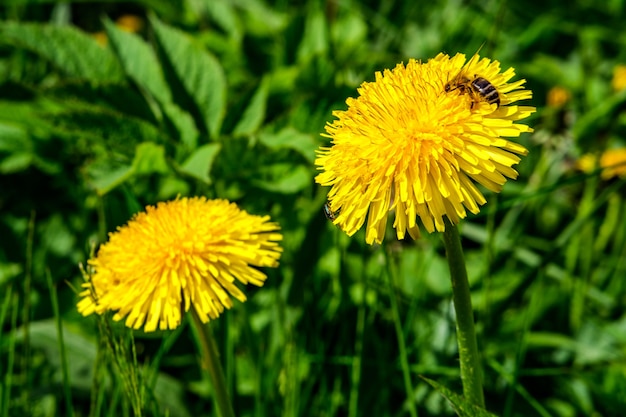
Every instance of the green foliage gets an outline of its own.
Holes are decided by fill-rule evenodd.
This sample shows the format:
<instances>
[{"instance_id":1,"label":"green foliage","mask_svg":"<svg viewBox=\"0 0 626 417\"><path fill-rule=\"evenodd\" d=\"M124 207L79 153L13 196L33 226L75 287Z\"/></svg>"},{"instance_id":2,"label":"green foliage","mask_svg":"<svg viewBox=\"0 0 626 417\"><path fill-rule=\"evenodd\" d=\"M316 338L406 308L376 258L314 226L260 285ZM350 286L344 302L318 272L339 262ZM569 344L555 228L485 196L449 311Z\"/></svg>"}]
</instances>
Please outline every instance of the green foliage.
<instances>
[{"instance_id":1,"label":"green foliage","mask_svg":"<svg viewBox=\"0 0 626 417\"><path fill-rule=\"evenodd\" d=\"M519 139L530 151L519 166L520 177L499 195L488 194L488 205L461 225L483 360L487 409L498 416L620 416L626 414L626 280L626 216L623 178L602 179L602 169L583 172L575 166L583 154L626 147L625 91L615 91L610 83L616 66L626 64L626 39L623 33L624 1L562 3L447 0L433 3L245 0L100 2L40 0L8 0L0 3L0 284L3 296L0 300L0 415L151 416L214 415L211 388L199 369L191 333L185 322L177 331L156 334L130 333L109 318L80 318L75 308L83 278L79 267L109 233L147 205L189 194L230 199L251 213L270 216L282 226L284 250L279 270L271 270L265 288L244 290L249 298L213 323L237 416L403 416L414 410L421 416L491 415L467 410L459 379L449 277L439 236L397 242L391 233L382 247L366 247L362 230L350 239L325 220L322 210L327 191L315 185L315 149L329 144L320 134L362 82L372 80L375 72L412 58L426 60L439 52L471 54L478 50L527 79L538 112L530 122L536 131ZM570 99L557 107L546 99L554 86L567 90ZM143 24L134 31L123 30L119 16L135 14Z\"/></svg>"},{"instance_id":2,"label":"green foliage","mask_svg":"<svg viewBox=\"0 0 626 417\"><path fill-rule=\"evenodd\" d=\"M483 409L468 402L461 396L451 391L437 382L427 378L423 377L421 378L438 391L445 398L452 404L456 412L459 417L495 417L495 415Z\"/></svg>"}]
</instances>

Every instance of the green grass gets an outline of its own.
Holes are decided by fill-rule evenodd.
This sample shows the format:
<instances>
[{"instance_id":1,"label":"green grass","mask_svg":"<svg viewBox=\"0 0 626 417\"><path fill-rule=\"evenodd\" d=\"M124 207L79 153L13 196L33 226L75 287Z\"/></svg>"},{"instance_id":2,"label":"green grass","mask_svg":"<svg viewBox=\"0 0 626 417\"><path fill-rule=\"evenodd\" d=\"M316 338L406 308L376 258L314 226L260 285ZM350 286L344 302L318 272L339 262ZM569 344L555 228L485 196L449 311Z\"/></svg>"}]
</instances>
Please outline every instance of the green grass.
<instances>
[{"instance_id":1,"label":"green grass","mask_svg":"<svg viewBox=\"0 0 626 417\"><path fill-rule=\"evenodd\" d=\"M520 178L508 182L500 195L487 194L488 204L460 224L483 362L486 409L499 416L622 416L626 414L626 184L623 178L601 179L600 170L582 174L574 165L581 155L626 146L626 93L611 89L614 67L626 64L625 1L595 2L579 0L568 6L559 1L407 2L224 0L78 1L4 0L0 5L0 287L0 416L216 416L210 382L201 370L190 320L172 332L131 332L108 317L80 317L75 307L83 277L80 267L107 234L149 204L186 195L228 198L252 214L268 214L282 226L284 254L263 288L245 288L249 299L212 322L236 416L454 416L452 405L423 376L460 395L461 391L450 282L441 236L424 232L420 240L397 241L391 229L382 246L366 246L363 230L350 239L327 221L322 211L327 191L313 182L315 149L329 142L319 134L363 81L372 81L376 72L413 58L426 60L440 53L480 53L513 68L533 92L537 112L528 123L536 130L518 139L530 151L518 167ZM556 85L568 90L572 99L559 109L547 106L546 93ZM126 13L141 17L144 26L136 35L122 31L114 22ZM105 30L108 46L98 45L92 34Z\"/></svg>"}]
</instances>

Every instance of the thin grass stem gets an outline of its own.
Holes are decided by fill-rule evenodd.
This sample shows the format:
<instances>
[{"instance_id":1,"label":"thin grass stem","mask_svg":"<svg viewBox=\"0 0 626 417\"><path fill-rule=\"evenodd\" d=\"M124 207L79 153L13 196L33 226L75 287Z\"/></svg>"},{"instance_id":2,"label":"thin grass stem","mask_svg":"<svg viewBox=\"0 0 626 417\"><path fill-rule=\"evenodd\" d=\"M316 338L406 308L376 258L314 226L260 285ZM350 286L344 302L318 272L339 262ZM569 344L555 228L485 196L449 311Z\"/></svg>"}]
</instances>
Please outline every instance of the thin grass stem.
<instances>
[{"instance_id":1,"label":"thin grass stem","mask_svg":"<svg viewBox=\"0 0 626 417\"><path fill-rule=\"evenodd\" d=\"M58 346L61 362L61 367L63 383L63 389L66 405L66 413L68 417L72 417L74 415L73 408L73 404L69 377L67 357L65 347L62 323L59 311L57 292L49 270L46 270L46 278L51 300L51 304L57 329L58 341Z\"/></svg>"},{"instance_id":2,"label":"thin grass stem","mask_svg":"<svg viewBox=\"0 0 626 417\"><path fill-rule=\"evenodd\" d=\"M406 403L410 416L414 417L418 416L417 410L415 406L413 385L411 378L411 372L409 364L404 333L400 318L396 294L396 277L395 265L391 256L387 253L388 277L389 294L392 310L394 326L398 345L400 361L405 389L408 399Z\"/></svg>"}]
</instances>

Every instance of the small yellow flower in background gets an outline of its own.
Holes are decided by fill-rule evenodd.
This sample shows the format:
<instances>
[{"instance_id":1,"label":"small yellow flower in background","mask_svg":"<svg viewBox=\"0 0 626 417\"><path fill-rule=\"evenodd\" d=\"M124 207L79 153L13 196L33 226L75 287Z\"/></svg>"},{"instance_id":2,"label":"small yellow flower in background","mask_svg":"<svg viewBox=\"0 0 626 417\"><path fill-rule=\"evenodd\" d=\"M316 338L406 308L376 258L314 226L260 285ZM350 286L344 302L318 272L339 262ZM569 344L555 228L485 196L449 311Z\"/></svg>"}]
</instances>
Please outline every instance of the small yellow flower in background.
<instances>
[{"instance_id":1,"label":"small yellow flower in background","mask_svg":"<svg viewBox=\"0 0 626 417\"><path fill-rule=\"evenodd\" d=\"M243 302L247 298L234 282L263 286L266 275L254 267L277 267L282 250L278 243L282 238L277 224L269 221L269 216L251 215L225 200L211 200L195 197L158 203L156 207L148 206L144 212L138 214L126 225L109 234L109 241L100 247L95 258L88 260L92 278L83 285L78 310L83 315L115 311L114 320L126 318L125 325L137 329L143 327L146 332L176 328L181 323L182 313L192 307L204 323L216 318L225 310L233 306L231 296Z\"/></svg>"},{"instance_id":2,"label":"small yellow flower in background","mask_svg":"<svg viewBox=\"0 0 626 417\"><path fill-rule=\"evenodd\" d=\"M626 178L626 148L616 148L614 149L609 149L603 152L599 160L599 166L603 168L601 173L601 177L604 181L615 177Z\"/></svg>"},{"instance_id":3,"label":"small yellow flower in background","mask_svg":"<svg viewBox=\"0 0 626 417\"><path fill-rule=\"evenodd\" d=\"M121 15L114 23L121 29L128 32L135 33L139 32L143 28L144 24L143 19L137 16L133 15Z\"/></svg>"},{"instance_id":4,"label":"small yellow flower in background","mask_svg":"<svg viewBox=\"0 0 626 417\"><path fill-rule=\"evenodd\" d=\"M564 106L568 102L569 102L571 98L571 94L568 90L564 88L559 86L555 86L548 91L547 98L547 105L550 107L554 107L558 108Z\"/></svg>"},{"instance_id":5,"label":"small yellow flower in background","mask_svg":"<svg viewBox=\"0 0 626 417\"><path fill-rule=\"evenodd\" d=\"M575 165L576 169L577 169L585 173L589 173L593 172L596 168L597 162L597 157L591 153L587 153L582 156L576 161Z\"/></svg>"},{"instance_id":6,"label":"small yellow flower in background","mask_svg":"<svg viewBox=\"0 0 626 417\"><path fill-rule=\"evenodd\" d=\"M91 35L96 41L100 46L106 47L108 43L108 38L106 32L102 31L98 32L96 32Z\"/></svg>"},{"instance_id":7,"label":"small yellow flower in background","mask_svg":"<svg viewBox=\"0 0 626 417\"><path fill-rule=\"evenodd\" d=\"M451 58L447 55L441 54L425 63L410 60L407 65L399 64L392 70L375 73L375 82L364 82L358 90L360 97L347 99L348 110L332 112L336 120L326 125L326 136L332 139L332 146L318 149L316 163L321 171L315 181L324 186L331 186L328 196L329 211L334 214L333 222L349 235L353 235L367 220L366 242L370 244L383 241L388 214L395 209L394 225L399 240L408 232L414 239L419 236L417 216L428 232L445 231L444 215L455 225L466 216L466 209L475 214L486 201L475 182L494 192L499 192L507 178L516 178L518 173L512 168L528 150L502 137L518 137L520 133L533 131L527 125L513 123L534 113L535 107L511 105L516 101L531 98L531 92L522 88L525 80L507 82L515 75L512 67L501 73L499 62L474 55L466 64L465 54L458 54ZM496 89L500 104L482 97L468 84L446 88L446 84L455 80L475 80L480 77Z\"/></svg>"},{"instance_id":8,"label":"small yellow flower in background","mask_svg":"<svg viewBox=\"0 0 626 417\"><path fill-rule=\"evenodd\" d=\"M616 65L613 70L612 87L614 91L621 91L626 89L626 65Z\"/></svg>"}]
</instances>

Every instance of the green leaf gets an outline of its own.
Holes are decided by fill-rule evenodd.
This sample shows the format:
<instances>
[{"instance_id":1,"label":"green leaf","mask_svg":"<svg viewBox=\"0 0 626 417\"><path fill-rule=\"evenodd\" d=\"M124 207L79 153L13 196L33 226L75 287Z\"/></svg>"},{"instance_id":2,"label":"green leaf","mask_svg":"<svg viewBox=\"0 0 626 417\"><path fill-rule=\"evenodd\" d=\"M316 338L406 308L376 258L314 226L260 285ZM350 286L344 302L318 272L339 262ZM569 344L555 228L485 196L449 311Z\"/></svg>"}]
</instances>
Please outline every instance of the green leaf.
<instances>
[{"instance_id":1,"label":"green leaf","mask_svg":"<svg viewBox=\"0 0 626 417\"><path fill-rule=\"evenodd\" d=\"M106 109L121 113L129 117L136 117L147 121L156 124L157 122L152 109L146 100L146 98L124 84L113 84L109 83L96 85L87 81L79 81L77 82L69 82L52 86L51 88L45 88L44 92L48 98L50 96L56 101L62 103L65 108L84 110L87 108L95 108L94 111L102 111Z\"/></svg>"},{"instance_id":2,"label":"green leaf","mask_svg":"<svg viewBox=\"0 0 626 417\"><path fill-rule=\"evenodd\" d=\"M208 184L211 182L209 174L214 160L221 148L221 144L208 144L198 148L181 166L181 171Z\"/></svg>"},{"instance_id":3,"label":"green leaf","mask_svg":"<svg viewBox=\"0 0 626 417\"><path fill-rule=\"evenodd\" d=\"M268 133L264 132L260 134L259 141L272 150L287 149L293 149L299 153L310 162L314 162L316 156L314 151L318 148L318 144L314 139L312 135L300 132L292 127L286 127L286 128L276 133Z\"/></svg>"},{"instance_id":4,"label":"green leaf","mask_svg":"<svg viewBox=\"0 0 626 417\"><path fill-rule=\"evenodd\" d=\"M131 165L125 165L117 168L105 169L98 169L97 173L94 169L91 170L92 177L90 182L98 194L102 196L106 194L132 177L133 170Z\"/></svg>"},{"instance_id":5,"label":"green leaf","mask_svg":"<svg viewBox=\"0 0 626 417\"><path fill-rule=\"evenodd\" d=\"M420 377L438 391L441 395L449 401L459 417L498 417L490 412L469 402L463 397L457 394L435 381L420 375Z\"/></svg>"},{"instance_id":6,"label":"green leaf","mask_svg":"<svg viewBox=\"0 0 626 417\"><path fill-rule=\"evenodd\" d=\"M213 139L218 136L225 113L226 99L226 79L222 68L216 58L187 35L179 30L165 25L157 17L151 17L150 21L154 29L157 41L161 48L169 65L173 70L178 80L197 107L202 120L200 121Z\"/></svg>"},{"instance_id":7,"label":"green leaf","mask_svg":"<svg viewBox=\"0 0 626 417\"><path fill-rule=\"evenodd\" d=\"M236 136L243 136L251 134L257 131L261 125L265 117L268 94L268 83L267 79L263 79L257 90L251 99L249 104L234 129L233 134Z\"/></svg>"},{"instance_id":8,"label":"green leaf","mask_svg":"<svg viewBox=\"0 0 626 417\"><path fill-rule=\"evenodd\" d=\"M33 154L24 152L17 152L6 157L1 160L0 165L0 173L4 174L8 174L23 171L27 169L33 162Z\"/></svg>"},{"instance_id":9,"label":"green leaf","mask_svg":"<svg viewBox=\"0 0 626 417\"><path fill-rule=\"evenodd\" d=\"M71 26L46 25L30 23L4 22L0 24L0 42L6 43L30 50L50 62L59 70L67 75L97 82L113 82L123 80L123 74L117 61L110 50L98 44L94 38Z\"/></svg>"},{"instance_id":10,"label":"green leaf","mask_svg":"<svg viewBox=\"0 0 626 417\"><path fill-rule=\"evenodd\" d=\"M288 23L288 14L280 12L268 5L263 0L240 0L237 4L242 13L243 25L248 33L260 37L277 35L284 30Z\"/></svg>"},{"instance_id":11,"label":"green leaf","mask_svg":"<svg viewBox=\"0 0 626 417\"><path fill-rule=\"evenodd\" d=\"M136 175L158 173L165 174L170 171L166 161L164 147L150 142L145 142L138 145L136 149L136 153L132 163L133 173Z\"/></svg>"},{"instance_id":12,"label":"green leaf","mask_svg":"<svg viewBox=\"0 0 626 417\"><path fill-rule=\"evenodd\" d=\"M174 103L170 103L168 104L163 104L162 107L166 123L169 123L178 135L178 139L189 149L195 149L197 145L199 133L193 120L190 114L184 111Z\"/></svg>"},{"instance_id":13,"label":"green leaf","mask_svg":"<svg viewBox=\"0 0 626 417\"><path fill-rule=\"evenodd\" d=\"M299 62L307 62L312 56L322 54L328 50L328 32L327 21L323 11L321 10L316 10L313 12L308 14L305 25L304 36L299 46L297 54Z\"/></svg>"},{"instance_id":14,"label":"green leaf","mask_svg":"<svg viewBox=\"0 0 626 417\"><path fill-rule=\"evenodd\" d=\"M62 113L48 116L55 127L70 133L98 141L98 143L105 143L109 147L118 147L124 149L131 149L134 144L151 141L160 142L164 139L159 129L155 126L142 120L117 113L93 111L77 111Z\"/></svg>"},{"instance_id":15,"label":"green leaf","mask_svg":"<svg viewBox=\"0 0 626 417\"><path fill-rule=\"evenodd\" d=\"M6 151L10 152L30 150L33 147L29 136L26 131L19 127L8 124L0 123L0 151Z\"/></svg>"},{"instance_id":16,"label":"green leaf","mask_svg":"<svg viewBox=\"0 0 626 417\"><path fill-rule=\"evenodd\" d=\"M259 188L272 192L284 194L293 194L305 188L311 184L312 180L310 170L301 165L294 167L294 164L276 164L271 166L262 172L263 176L268 176L272 178L271 180L253 180L252 183Z\"/></svg>"},{"instance_id":17,"label":"green leaf","mask_svg":"<svg viewBox=\"0 0 626 417\"><path fill-rule=\"evenodd\" d=\"M137 175L145 175L155 173L164 174L170 172L165 157L165 150L162 146L149 142L145 142L137 145L134 157L132 163L114 166L112 162L106 161L99 165L95 164L91 167L92 183L98 194L103 195L109 192L131 178Z\"/></svg>"},{"instance_id":18,"label":"green leaf","mask_svg":"<svg viewBox=\"0 0 626 417\"><path fill-rule=\"evenodd\" d=\"M210 1L205 3L206 10L208 14L217 25L228 34L231 38L240 39L242 35L241 23L238 19L237 13L234 4L224 1Z\"/></svg>"},{"instance_id":19,"label":"green leaf","mask_svg":"<svg viewBox=\"0 0 626 417\"><path fill-rule=\"evenodd\" d=\"M126 74L138 85L146 90L161 103L170 103L172 100L171 92L167 84L159 62L153 49L138 36L120 29L109 20L105 18L104 23L111 44Z\"/></svg>"}]
</instances>

